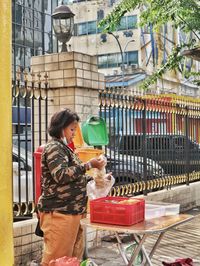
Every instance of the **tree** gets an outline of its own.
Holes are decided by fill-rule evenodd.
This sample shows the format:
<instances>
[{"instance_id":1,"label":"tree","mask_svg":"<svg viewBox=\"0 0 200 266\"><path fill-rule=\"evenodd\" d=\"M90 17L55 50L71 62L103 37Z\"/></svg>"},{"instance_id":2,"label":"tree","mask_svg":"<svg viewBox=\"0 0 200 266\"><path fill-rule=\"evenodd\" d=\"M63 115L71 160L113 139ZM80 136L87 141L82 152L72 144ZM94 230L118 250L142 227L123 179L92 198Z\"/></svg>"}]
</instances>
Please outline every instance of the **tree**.
<instances>
[{"instance_id":1,"label":"tree","mask_svg":"<svg viewBox=\"0 0 200 266\"><path fill-rule=\"evenodd\" d=\"M150 85L154 83L165 74L167 70L179 70L185 78L193 78L193 82L200 86L200 82L198 79L200 76L199 72L189 72L180 68L180 65L184 57L188 55L187 52L183 54L183 50L191 49L189 50L195 52L197 47L199 47L200 39L199 35L200 33L200 0L122 0L106 18L100 21L99 26L105 32L114 31L119 24L122 17L129 11L136 9L140 9L140 13L139 24L141 27L147 25L152 25L154 31L159 31L160 28L168 23L173 27L182 31L187 34L192 34L193 37L186 43L179 44L175 44L171 54L168 57L167 62L161 65L158 70L145 80L142 85L142 89L148 89Z\"/></svg>"}]
</instances>

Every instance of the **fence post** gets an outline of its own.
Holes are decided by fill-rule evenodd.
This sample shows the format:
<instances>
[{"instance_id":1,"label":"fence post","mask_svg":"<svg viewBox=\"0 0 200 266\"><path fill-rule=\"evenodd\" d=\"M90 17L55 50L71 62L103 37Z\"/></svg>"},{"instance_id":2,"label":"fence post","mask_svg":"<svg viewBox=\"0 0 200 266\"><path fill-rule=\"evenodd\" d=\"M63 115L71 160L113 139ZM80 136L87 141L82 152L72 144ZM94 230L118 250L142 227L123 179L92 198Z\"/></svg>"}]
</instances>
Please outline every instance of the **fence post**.
<instances>
[{"instance_id":1,"label":"fence post","mask_svg":"<svg viewBox=\"0 0 200 266\"><path fill-rule=\"evenodd\" d=\"M145 186L144 195L147 195L147 148L146 131L146 99L145 99L143 100L142 100L144 108L143 107L142 114L142 124L143 140L143 148L142 146L143 152L143 168L144 166L143 173L143 179L145 182Z\"/></svg>"},{"instance_id":2,"label":"fence post","mask_svg":"<svg viewBox=\"0 0 200 266\"><path fill-rule=\"evenodd\" d=\"M185 157L186 161L186 173L187 177L186 181L186 185L189 185L189 176L190 168L189 170L190 166L190 154L189 139L189 121L188 112L189 114L188 106L186 106L186 111L185 124L186 140L185 152L186 158Z\"/></svg>"},{"instance_id":3,"label":"fence post","mask_svg":"<svg viewBox=\"0 0 200 266\"><path fill-rule=\"evenodd\" d=\"M11 12L12 8L11 5L11 1L0 1L0 15L1 19L0 30L0 45L1 49L0 66L0 71L1 75L0 82L0 114L1 112L0 121L1 126L0 129L0 151L1 149L0 158L0 177L1 181L0 190L0 265L5 265L10 266L14 265L13 242L13 227L12 204L12 107L11 84L11 45L12 41L11 28Z\"/></svg>"}]
</instances>

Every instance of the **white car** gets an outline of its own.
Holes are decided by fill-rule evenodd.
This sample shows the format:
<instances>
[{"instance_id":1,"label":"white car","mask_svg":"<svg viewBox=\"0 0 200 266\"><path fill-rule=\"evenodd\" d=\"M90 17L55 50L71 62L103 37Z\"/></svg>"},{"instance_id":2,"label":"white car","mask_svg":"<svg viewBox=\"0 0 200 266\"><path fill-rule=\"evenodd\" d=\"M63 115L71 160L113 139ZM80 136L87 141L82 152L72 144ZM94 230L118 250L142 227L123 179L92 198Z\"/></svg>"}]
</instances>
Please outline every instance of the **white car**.
<instances>
[{"instance_id":1,"label":"white car","mask_svg":"<svg viewBox=\"0 0 200 266\"><path fill-rule=\"evenodd\" d=\"M13 146L12 156L13 160L13 201L17 203L20 202L26 202L33 201L33 185L32 166L32 154L28 151L26 155L26 151L22 148L20 148L20 155L19 155L17 146Z\"/></svg>"}]
</instances>

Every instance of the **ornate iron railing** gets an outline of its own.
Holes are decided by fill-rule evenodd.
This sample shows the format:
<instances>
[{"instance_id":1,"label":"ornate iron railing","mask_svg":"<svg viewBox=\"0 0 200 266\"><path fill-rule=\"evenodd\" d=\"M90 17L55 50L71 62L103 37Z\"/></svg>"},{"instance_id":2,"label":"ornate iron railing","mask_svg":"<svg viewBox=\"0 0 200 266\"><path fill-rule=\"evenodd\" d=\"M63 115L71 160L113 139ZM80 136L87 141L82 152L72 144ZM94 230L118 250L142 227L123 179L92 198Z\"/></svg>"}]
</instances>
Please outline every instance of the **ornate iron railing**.
<instances>
[{"instance_id":1,"label":"ornate iron railing","mask_svg":"<svg viewBox=\"0 0 200 266\"><path fill-rule=\"evenodd\" d=\"M179 97L175 95L156 95L134 96L120 88L113 88L109 87L99 93L100 115L105 119L109 134L109 144L106 148L106 154L108 158L108 171L112 171L116 181L111 195L127 195L146 194L151 191L186 183L188 186L190 182L200 180L200 101L189 97Z\"/></svg>"},{"instance_id":2,"label":"ornate iron railing","mask_svg":"<svg viewBox=\"0 0 200 266\"><path fill-rule=\"evenodd\" d=\"M35 183L34 176L35 172L34 165L34 158L33 154L36 148L41 145L43 138L47 142L48 134L47 136L48 114L48 77L47 73L43 76L39 73L29 73L25 71L18 70L12 82L13 116L13 210L15 219L18 217L29 218L35 209L34 199L35 195Z\"/></svg>"}]
</instances>

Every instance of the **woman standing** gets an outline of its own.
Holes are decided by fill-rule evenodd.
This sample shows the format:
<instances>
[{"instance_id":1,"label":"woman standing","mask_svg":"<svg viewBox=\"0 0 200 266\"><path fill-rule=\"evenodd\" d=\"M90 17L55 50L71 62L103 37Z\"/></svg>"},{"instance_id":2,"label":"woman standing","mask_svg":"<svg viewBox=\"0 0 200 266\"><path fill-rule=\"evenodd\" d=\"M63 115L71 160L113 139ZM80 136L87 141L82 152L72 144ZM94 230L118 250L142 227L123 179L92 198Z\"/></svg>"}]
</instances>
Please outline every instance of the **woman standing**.
<instances>
[{"instance_id":1,"label":"woman standing","mask_svg":"<svg viewBox=\"0 0 200 266\"><path fill-rule=\"evenodd\" d=\"M38 203L38 208L40 215L40 226L44 234L44 249L42 261L42 266L47 266L51 260L65 256L74 257L81 259L84 251L83 238L83 231L79 222L86 212L87 201L86 192L86 186L88 178L85 174L88 169L95 168L101 169L104 164L104 160L100 159L92 159L86 163L82 163L76 155L66 144L71 143L75 135L79 120L78 115L68 109L65 109L54 114L51 119L49 129L49 134L52 138L45 146L42 156L41 165L42 169L41 186L42 193Z\"/></svg>"}]
</instances>

